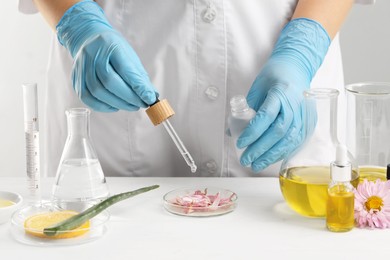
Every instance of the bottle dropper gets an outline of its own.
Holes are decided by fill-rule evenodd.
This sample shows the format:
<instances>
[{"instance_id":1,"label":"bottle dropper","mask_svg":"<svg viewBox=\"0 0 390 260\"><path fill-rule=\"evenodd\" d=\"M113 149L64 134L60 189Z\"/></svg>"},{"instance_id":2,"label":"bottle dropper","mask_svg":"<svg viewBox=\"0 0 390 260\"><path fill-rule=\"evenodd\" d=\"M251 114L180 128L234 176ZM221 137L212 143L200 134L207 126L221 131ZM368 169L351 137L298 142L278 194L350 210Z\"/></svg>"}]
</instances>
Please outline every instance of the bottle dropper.
<instances>
[{"instance_id":1,"label":"bottle dropper","mask_svg":"<svg viewBox=\"0 0 390 260\"><path fill-rule=\"evenodd\" d=\"M390 180L390 164L387 165L386 178L388 180Z\"/></svg>"},{"instance_id":2,"label":"bottle dropper","mask_svg":"<svg viewBox=\"0 0 390 260\"><path fill-rule=\"evenodd\" d=\"M345 232L351 230L354 226L354 189L350 182L352 173L352 166L348 159L348 154L347 149L344 145L338 144L336 151L336 160L330 164L331 181L328 188L327 210L326 219L326 225L329 230L333 232Z\"/></svg>"},{"instance_id":3,"label":"bottle dropper","mask_svg":"<svg viewBox=\"0 0 390 260\"><path fill-rule=\"evenodd\" d=\"M161 100L157 99L157 101L148 108L146 112L152 122L155 126L161 123L164 127L175 144L187 164L191 168L191 172L196 173L197 167L193 159L181 140L171 124L168 119L175 114L173 110L170 105L166 99Z\"/></svg>"}]
</instances>

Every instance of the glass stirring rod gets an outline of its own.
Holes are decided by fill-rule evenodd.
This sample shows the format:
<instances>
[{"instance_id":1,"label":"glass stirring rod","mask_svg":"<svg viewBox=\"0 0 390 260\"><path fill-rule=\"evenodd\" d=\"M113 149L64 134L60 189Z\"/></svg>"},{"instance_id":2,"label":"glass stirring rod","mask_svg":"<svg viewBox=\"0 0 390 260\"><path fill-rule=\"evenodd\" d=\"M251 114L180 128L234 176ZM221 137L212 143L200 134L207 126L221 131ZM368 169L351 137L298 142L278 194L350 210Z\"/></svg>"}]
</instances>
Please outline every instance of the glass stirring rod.
<instances>
[{"instance_id":1,"label":"glass stirring rod","mask_svg":"<svg viewBox=\"0 0 390 260\"><path fill-rule=\"evenodd\" d=\"M146 112L154 125L162 124L175 144L187 164L191 168L191 172L196 173L197 167L192 157L177 134L173 127L169 121L168 118L174 115L174 111L173 110L166 99L162 100L161 101L157 99L157 101L148 108Z\"/></svg>"}]
</instances>

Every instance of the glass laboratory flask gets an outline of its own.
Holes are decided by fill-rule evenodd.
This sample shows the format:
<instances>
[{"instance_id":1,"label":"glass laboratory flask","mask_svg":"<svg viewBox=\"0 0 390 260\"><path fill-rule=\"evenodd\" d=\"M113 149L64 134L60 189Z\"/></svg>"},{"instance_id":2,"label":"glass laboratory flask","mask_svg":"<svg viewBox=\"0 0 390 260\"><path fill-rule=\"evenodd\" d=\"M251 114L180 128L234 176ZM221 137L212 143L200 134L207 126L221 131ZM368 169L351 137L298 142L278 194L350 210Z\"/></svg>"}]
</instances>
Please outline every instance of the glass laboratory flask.
<instances>
[{"instance_id":1,"label":"glass laboratory flask","mask_svg":"<svg viewBox=\"0 0 390 260\"><path fill-rule=\"evenodd\" d=\"M335 159L336 147L339 142L337 136L337 105L339 90L328 88L314 88L304 92L304 106L303 117L305 121L304 128L306 139L302 146L289 156L282 163L279 178L281 191L287 204L295 211L303 216L316 217L325 217L326 213L326 204L328 196L327 190L330 179L330 165ZM351 177L351 182L355 187L358 183L358 174L356 164L353 162L353 173ZM313 116L317 122L315 126L311 125ZM349 158L351 162L355 161L351 158Z\"/></svg>"},{"instance_id":2,"label":"glass laboratory flask","mask_svg":"<svg viewBox=\"0 0 390 260\"><path fill-rule=\"evenodd\" d=\"M374 180L378 179L386 180L386 167L390 162L390 83L383 83L368 82L364 83L358 83L345 86L347 98L347 146L357 161L359 168L360 178L361 182L365 177L369 180Z\"/></svg>"},{"instance_id":3,"label":"glass laboratory flask","mask_svg":"<svg viewBox=\"0 0 390 260\"><path fill-rule=\"evenodd\" d=\"M96 203L107 197L109 193L104 174L99 161L92 144L89 133L89 120L90 110L85 108L73 108L66 111L68 130L68 135L57 171L56 178L53 190L53 202L63 208L77 210L83 210L91 205Z\"/></svg>"}]
</instances>

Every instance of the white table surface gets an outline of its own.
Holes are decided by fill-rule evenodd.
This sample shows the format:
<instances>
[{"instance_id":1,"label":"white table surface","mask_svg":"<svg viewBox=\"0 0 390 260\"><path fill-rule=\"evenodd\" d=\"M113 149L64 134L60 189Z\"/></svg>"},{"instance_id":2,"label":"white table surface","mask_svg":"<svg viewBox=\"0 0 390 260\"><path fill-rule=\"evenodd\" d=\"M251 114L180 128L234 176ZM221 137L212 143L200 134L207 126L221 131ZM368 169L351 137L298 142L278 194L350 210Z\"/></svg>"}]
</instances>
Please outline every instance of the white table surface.
<instances>
[{"instance_id":1,"label":"white table surface","mask_svg":"<svg viewBox=\"0 0 390 260\"><path fill-rule=\"evenodd\" d=\"M390 256L390 230L375 230L355 229L346 233L333 233L326 230L324 219L304 218L292 212L285 203L279 189L278 178L125 178L107 178L111 193L113 194L159 183L160 188L118 203L110 208L111 218L107 225L108 232L99 239L85 244L73 246L40 247L21 244L11 237L9 223L0 225L0 260L17 259L149 259L281 259L285 257L289 259L372 259L382 256ZM216 217L200 218L176 216L165 211L162 204L162 195L171 190L190 186L213 186L234 190L238 195L238 206L234 212ZM26 181L22 178L0 178L0 190L14 191L26 196ZM44 197L48 197L54 179L44 179L42 183Z\"/></svg>"}]
</instances>

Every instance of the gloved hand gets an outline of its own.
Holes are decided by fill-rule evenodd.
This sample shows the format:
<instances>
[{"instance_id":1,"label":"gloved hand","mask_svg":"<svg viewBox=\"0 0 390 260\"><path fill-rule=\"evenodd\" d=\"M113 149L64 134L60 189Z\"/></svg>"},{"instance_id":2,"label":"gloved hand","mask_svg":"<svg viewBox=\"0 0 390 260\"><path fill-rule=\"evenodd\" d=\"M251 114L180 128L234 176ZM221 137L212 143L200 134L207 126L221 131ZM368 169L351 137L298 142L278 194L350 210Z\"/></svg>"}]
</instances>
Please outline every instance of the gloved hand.
<instances>
[{"instance_id":1,"label":"gloved hand","mask_svg":"<svg viewBox=\"0 0 390 260\"><path fill-rule=\"evenodd\" d=\"M272 164L284 158L302 144L306 136L305 124L309 124L307 128L313 129L316 122L316 111L309 112L306 122L303 121L304 106L303 99L303 91L309 89L312 78L322 63L330 44L330 39L327 33L320 24L312 20L304 18L298 18L289 22L282 31L280 36L269 59L254 82L247 96L248 105L258 112L250 122L237 141L237 148L246 148L240 159L242 166L250 166L254 172L258 172Z\"/></svg>"},{"instance_id":2,"label":"gloved hand","mask_svg":"<svg viewBox=\"0 0 390 260\"><path fill-rule=\"evenodd\" d=\"M96 111L107 112L113 112L121 109L131 111L135 111L142 107L147 107L155 102L158 94L152 85L148 76L136 53L123 37L110 25L105 16L102 9L94 1L88 0L76 4L66 11L57 26L57 33L60 43L67 48L74 59L73 71L72 75L73 81L73 86L80 99L87 105Z\"/></svg>"}]
</instances>

